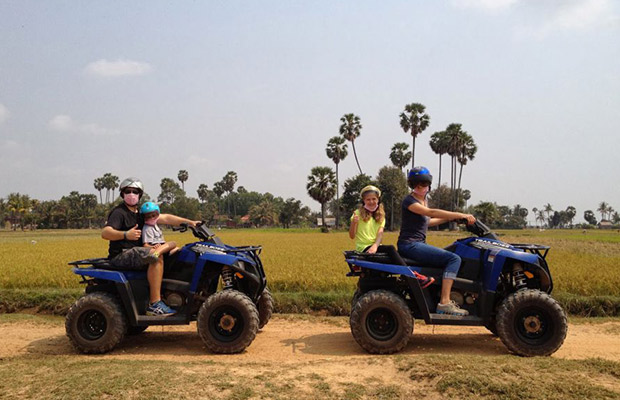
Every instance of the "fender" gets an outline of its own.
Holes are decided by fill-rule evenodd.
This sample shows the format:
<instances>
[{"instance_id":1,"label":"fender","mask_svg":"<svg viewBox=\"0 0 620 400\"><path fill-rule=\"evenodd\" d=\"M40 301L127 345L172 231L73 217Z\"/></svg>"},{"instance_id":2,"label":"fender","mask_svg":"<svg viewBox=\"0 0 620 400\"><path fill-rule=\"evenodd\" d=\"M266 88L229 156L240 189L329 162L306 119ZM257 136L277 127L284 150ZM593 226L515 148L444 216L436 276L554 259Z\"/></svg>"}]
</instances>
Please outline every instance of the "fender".
<instances>
[{"instance_id":1,"label":"fender","mask_svg":"<svg viewBox=\"0 0 620 400\"><path fill-rule=\"evenodd\" d=\"M130 280L139 279L144 279L146 274L142 271L129 271L125 270L121 272L122 271L109 270L93 268L79 268L75 267L72 269L75 274L80 275L83 277L89 277L97 279L107 280L125 284Z\"/></svg>"},{"instance_id":2,"label":"fender","mask_svg":"<svg viewBox=\"0 0 620 400\"><path fill-rule=\"evenodd\" d=\"M347 259L346 261L350 264L365 268L381 271L393 274L398 274L407 276L412 278L416 278L412 271L418 271L421 269L418 267L412 267L389 264L384 264L373 262L356 259Z\"/></svg>"}]
</instances>

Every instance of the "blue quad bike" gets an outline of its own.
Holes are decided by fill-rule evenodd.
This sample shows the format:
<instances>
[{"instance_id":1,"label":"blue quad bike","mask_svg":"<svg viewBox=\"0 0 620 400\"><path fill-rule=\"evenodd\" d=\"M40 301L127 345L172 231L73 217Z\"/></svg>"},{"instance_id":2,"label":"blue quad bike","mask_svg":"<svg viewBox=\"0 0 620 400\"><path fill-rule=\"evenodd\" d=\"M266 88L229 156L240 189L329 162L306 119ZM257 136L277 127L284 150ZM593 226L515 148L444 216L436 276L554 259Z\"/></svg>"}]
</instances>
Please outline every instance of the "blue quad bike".
<instances>
[{"instance_id":1,"label":"blue quad bike","mask_svg":"<svg viewBox=\"0 0 620 400\"><path fill-rule=\"evenodd\" d=\"M545 258L549 250L549 246L530 244L510 244L503 242L483 223L477 221L466 229L476 236L460 239L445 249L459 255L462 261L458 276L453 285L451 297L460 307L469 311L469 315L464 317L435 313L436 306L439 301L443 268L425 267L414 260L402 258L393 246L381 246L375 255L346 250L345 257L350 269L348 276L359 277L358 286L353 298L350 319L350 326L353 337L362 348L371 353L384 354L398 352L406 346L413 331L414 319L423 319L426 324L484 326L497 336L511 352L523 356L546 356L555 352L564 342L567 332L567 319L564 310L550 295L553 288L552 278ZM435 282L423 290L412 271L436 278Z\"/></svg>"},{"instance_id":2,"label":"blue quad bike","mask_svg":"<svg viewBox=\"0 0 620 400\"><path fill-rule=\"evenodd\" d=\"M112 350L122 341L125 335L139 334L152 325L185 325L197 320L197 330L206 347L214 353L239 353L251 344L260 328L267 324L273 312L273 302L259 255L262 250L260 246L233 247L224 244L203 223L195 227L184 224L175 230L185 232L189 228L200 241L187 244L175 254L164 257L164 273L161 291L163 300L178 311L174 316L148 316L144 314L149 302L149 288L145 271L120 270L109 264L106 258L88 259L69 263L85 285L85 294L71 306L66 317L66 333L75 348L84 353L104 353Z\"/></svg>"}]
</instances>

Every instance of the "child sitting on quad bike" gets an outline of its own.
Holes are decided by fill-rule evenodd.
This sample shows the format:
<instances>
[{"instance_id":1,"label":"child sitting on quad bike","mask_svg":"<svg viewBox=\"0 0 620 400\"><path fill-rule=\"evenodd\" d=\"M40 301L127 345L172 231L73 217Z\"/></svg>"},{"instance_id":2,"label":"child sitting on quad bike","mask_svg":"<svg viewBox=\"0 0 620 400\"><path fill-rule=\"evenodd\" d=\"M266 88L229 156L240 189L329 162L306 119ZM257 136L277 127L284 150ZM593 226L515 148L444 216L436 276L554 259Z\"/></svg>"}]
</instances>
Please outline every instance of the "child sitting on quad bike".
<instances>
[{"instance_id":1,"label":"child sitting on quad bike","mask_svg":"<svg viewBox=\"0 0 620 400\"><path fill-rule=\"evenodd\" d=\"M156 260L161 255L168 253L171 255L180 250L174 241L166 242L164 239L163 234L157 223L160 214L160 210L159 206L152 202L146 202L141 207L140 212L144 218L144 226L142 232L142 241L144 246L151 248L151 251L149 257Z\"/></svg>"},{"instance_id":2,"label":"child sitting on quad bike","mask_svg":"<svg viewBox=\"0 0 620 400\"><path fill-rule=\"evenodd\" d=\"M436 209L428 208L427 197L432 181L432 176L426 167L415 167L408 173L408 184L413 191L405 197L402 203L402 222L401 229L397 244L399 253L404 257L418 261L421 265L445 267L443 275L440 301L435 312L439 314L448 314L460 316L468 316L468 311L460 308L455 302L450 300L450 294L452 286L460 268L461 260L459 256L451 252L426 244L426 233L429 226L436 226L453 220L466 219L468 224L473 224L476 220L473 215Z\"/></svg>"},{"instance_id":3,"label":"child sitting on quad bike","mask_svg":"<svg viewBox=\"0 0 620 400\"><path fill-rule=\"evenodd\" d=\"M163 257L150 257L151 249L142 246L141 231L144 225L144 220L139 212L138 203L144 192L143 182L134 177L130 177L123 180L119 187L119 192L123 202L110 211L101 234L102 238L110 242L108 260L115 267L130 270L147 270L147 278L149 285L149 305L146 311L148 315L171 315L176 313L161 300L161 287L164 269ZM193 221L170 214L160 214L159 221L168 225L179 226L182 222L195 227L198 221Z\"/></svg>"},{"instance_id":4,"label":"child sitting on quad bike","mask_svg":"<svg viewBox=\"0 0 620 400\"><path fill-rule=\"evenodd\" d=\"M382 240L385 224L385 213L383 205L380 201L381 193L380 189L372 185L368 185L362 189L360 193L362 201L362 205L355 211L351 217L351 222L349 234L351 239L355 239L356 251L374 254L378 249L389 254L395 250L392 246L380 246ZM425 288L432 284L436 280L413 271L416 277L420 281L420 285Z\"/></svg>"}]
</instances>

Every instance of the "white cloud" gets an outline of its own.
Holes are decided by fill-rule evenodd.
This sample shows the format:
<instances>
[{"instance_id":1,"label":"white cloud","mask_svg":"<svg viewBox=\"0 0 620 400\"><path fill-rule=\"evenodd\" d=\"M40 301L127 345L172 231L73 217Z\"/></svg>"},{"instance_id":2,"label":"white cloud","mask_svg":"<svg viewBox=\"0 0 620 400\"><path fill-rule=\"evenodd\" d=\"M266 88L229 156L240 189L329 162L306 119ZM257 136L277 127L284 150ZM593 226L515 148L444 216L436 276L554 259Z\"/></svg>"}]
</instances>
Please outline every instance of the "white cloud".
<instances>
[{"instance_id":1,"label":"white cloud","mask_svg":"<svg viewBox=\"0 0 620 400\"><path fill-rule=\"evenodd\" d=\"M543 29L553 30L558 29L584 29L599 26L603 26L617 22L618 18L613 9L611 0L583 0L563 3L563 7L559 8L556 13L543 27Z\"/></svg>"},{"instance_id":2,"label":"white cloud","mask_svg":"<svg viewBox=\"0 0 620 400\"><path fill-rule=\"evenodd\" d=\"M143 75L151 71L153 67L149 64L130 60L119 59L115 61L109 61L105 59L99 60L89 64L85 67L85 71L87 74L104 77L111 77L132 76Z\"/></svg>"},{"instance_id":3,"label":"white cloud","mask_svg":"<svg viewBox=\"0 0 620 400\"><path fill-rule=\"evenodd\" d=\"M10 114L9 110L1 103L0 104L0 125L1 125L9 118Z\"/></svg>"},{"instance_id":4,"label":"white cloud","mask_svg":"<svg viewBox=\"0 0 620 400\"><path fill-rule=\"evenodd\" d=\"M48 127L54 131L63 132L81 133L82 134L99 136L106 135L116 135L120 133L119 131L105 128L93 123L82 123L75 121L68 115L55 115L48 123Z\"/></svg>"},{"instance_id":5,"label":"white cloud","mask_svg":"<svg viewBox=\"0 0 620 400\"><path fill-rule=\"evenodd\" d=\"M452 4L458 7L463 8L474 8L481 9L487 11L492 11L501 10L509 8L514 4L515 4L520 0L452 0Z\"/></svg>"}]
</instances>

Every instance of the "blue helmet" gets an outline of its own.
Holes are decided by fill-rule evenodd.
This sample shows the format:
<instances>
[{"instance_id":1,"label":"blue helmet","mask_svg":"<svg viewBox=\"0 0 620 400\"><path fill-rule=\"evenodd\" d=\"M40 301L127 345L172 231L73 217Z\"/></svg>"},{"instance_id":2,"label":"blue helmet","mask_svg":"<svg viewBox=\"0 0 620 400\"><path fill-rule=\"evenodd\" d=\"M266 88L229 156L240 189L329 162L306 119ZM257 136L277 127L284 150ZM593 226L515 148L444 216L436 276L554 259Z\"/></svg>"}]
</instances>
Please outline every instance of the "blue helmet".
<instances>
[{"instance_id":1,"label":"blue helmet","mask_svg":"<svg viewBox=\"0 0 620 400\"><path fill-rule=\"evenodd\" d=\"M140 211L141 214L147 214L153 212L160 212L160 209L158 205L152 202L146 202L141 206Z\"/></svg>"},{"instance_id":2,"label":"blue helmet","mask_svg":"<svg viewBox=\"0 0 620 400\"><path fill-rule=\"evenodd\" d=\"M418 183L425 182L429 183L429 186L432 182L432 176L427 168L422 166L417 166L409 171L407 180L410 187L415 188Z\"/></svg>"}]
</instances>

